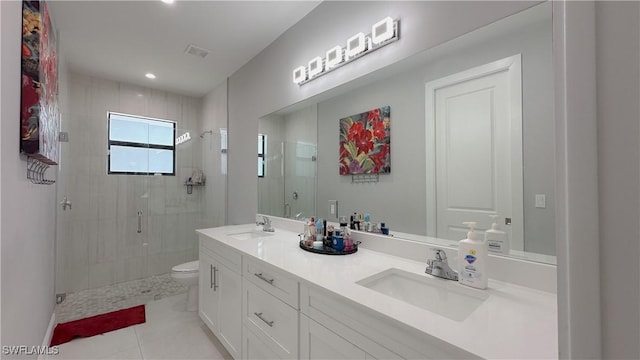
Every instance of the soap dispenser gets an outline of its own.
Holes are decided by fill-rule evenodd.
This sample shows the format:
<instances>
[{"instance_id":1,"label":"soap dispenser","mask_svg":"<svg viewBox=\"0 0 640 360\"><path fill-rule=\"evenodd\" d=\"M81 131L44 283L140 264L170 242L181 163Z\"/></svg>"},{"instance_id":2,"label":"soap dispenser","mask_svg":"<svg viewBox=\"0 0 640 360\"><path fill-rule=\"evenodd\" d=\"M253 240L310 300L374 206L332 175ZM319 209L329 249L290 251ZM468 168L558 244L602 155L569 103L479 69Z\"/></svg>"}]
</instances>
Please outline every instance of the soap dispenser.
<instances>
[{"instance_id":1,"label":"soap dispenser","mask_svg":"<svg viewBox=\"0 0 640 360\"><path fill-rule=\"evenodd\" d=\"M487 244L489 252L495 253L508 254L510 249L507 233L500 229L498 222L500 215L490 215L493 221L491 228L485 232L485 241Z\"/></svg>"},{"instance_id":2,"label":"soap dispenser","mask_svg":"<svg viewBox=\"0 0 640 360\"><path fill-rule=\"evenodd\" d=\"M486 271L487 267L488 250L487 243L477 239L477 235L475 231L476 222L464 222L463 224L469 226L469 231L467 234L467 238L459 242L458 256L459 264L459 271L458 282L464 285L480 289L485 289L488 284L488 275Z\"/></svg>"}]
</instances>

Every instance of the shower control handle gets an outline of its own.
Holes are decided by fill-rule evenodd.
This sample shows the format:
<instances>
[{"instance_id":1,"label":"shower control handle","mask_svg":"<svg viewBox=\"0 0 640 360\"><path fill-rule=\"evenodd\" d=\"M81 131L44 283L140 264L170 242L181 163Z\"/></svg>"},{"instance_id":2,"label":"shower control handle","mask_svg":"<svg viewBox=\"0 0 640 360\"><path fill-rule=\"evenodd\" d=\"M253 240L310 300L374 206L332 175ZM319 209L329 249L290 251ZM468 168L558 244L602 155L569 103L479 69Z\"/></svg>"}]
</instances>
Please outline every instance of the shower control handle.
<instances>
[{"instance_id":1,"label":"shower control handle","mask_svg":"<svg viewBox=\"0 0 640 360\"><path fill-rule=\"evenodd\" d=\"M142 216L143 212L142 211L138 211L137 213L138 221L138 226L137 233L141 233L142 231Z\"/></svg>"}]
</instances>

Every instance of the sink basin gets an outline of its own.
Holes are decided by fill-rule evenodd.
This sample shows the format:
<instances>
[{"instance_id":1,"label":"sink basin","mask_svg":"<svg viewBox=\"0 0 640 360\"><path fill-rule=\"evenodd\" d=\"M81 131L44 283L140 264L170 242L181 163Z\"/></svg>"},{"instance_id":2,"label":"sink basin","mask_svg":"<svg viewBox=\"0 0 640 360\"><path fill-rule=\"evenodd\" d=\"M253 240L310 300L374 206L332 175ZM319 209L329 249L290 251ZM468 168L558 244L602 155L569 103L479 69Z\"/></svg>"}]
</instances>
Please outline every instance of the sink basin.
<instances>
[{"instance_id":1,"label":"sink basin","mask_svg":"<svg viewBox=\"0 0 640 360\"><path fill-rule=\"evenodd\" d=\"M262 238L263 238L275 235L274 234L273 232L255 231L247 231L243 232L235 233L227 235L237 240L246 240Z\"/></svg>"},{"instance_id":2,"label":"sink basin","mask_svg":"<svg viewBox=\"0 0 640 360\"><path fill-rule=\"evenodd\" d=\"M480 290L466 288L454 281L435 278L425 275L412 273L392 268L355 282L358 284L383 294L443 316L456 321L463 321L488 298L488 294Z\"/></svg>"}]
</instances>

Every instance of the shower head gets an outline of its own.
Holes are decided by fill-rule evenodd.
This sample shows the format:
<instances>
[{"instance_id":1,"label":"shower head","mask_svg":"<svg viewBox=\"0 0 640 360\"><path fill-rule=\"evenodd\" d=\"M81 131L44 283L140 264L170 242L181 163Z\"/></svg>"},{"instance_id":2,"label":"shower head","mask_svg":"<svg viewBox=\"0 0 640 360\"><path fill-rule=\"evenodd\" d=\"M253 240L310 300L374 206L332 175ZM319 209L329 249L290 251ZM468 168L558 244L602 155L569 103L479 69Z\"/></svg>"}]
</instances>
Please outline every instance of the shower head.
<instances>
[{"instance_id":1,"label":"shower head","mask_svg":"<svg viewBox=\"0 0 640 360\"><path fill-rule=\"evenodd\" d=\"M204 138L204 135L208 133L211 134L213 134L213 131L211 130L207 130L209 131L205 131L200 134L200 138Z\"/></svg>"}]
</instances>

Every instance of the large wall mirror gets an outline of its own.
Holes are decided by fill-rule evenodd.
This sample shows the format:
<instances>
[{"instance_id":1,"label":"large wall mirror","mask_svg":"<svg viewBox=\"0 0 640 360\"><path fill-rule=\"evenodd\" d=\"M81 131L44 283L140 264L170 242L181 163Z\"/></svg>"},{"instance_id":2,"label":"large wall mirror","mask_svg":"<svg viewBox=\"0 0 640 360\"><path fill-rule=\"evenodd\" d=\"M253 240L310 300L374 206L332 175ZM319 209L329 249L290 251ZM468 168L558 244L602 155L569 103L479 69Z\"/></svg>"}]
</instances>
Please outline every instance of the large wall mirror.
<instances>
[{"instance_id":1,"label":"large wall mirror","mask_svg":"<svg viewBox=\"0 0 640 360\"><path fill-rule=\"evenodd\" d=\"M335 220L329 213L329 200L338 200L339 215L370 213L374 222L385 222L395 237L444 245L454 245L467 234L462 221L476 221L481 234L494 222L490 216L497 214L501 228L509 234L510 249L507 255L555 264L555 205L554 104L551 3L543 3L442 44L357 80L260 119L259 130L267 138L266 173L259 181L259 209L261 213L292 218L315 216ZM377 182L356 183L352 177L339 174L339 119L378 108L390 106L391 173L379 175Z\"/></svg>"}]
</instances>

